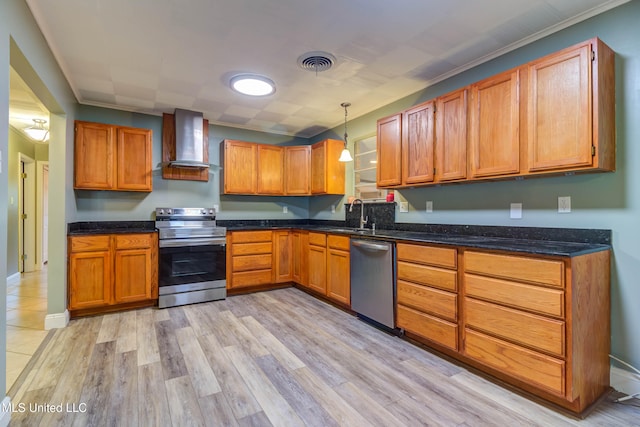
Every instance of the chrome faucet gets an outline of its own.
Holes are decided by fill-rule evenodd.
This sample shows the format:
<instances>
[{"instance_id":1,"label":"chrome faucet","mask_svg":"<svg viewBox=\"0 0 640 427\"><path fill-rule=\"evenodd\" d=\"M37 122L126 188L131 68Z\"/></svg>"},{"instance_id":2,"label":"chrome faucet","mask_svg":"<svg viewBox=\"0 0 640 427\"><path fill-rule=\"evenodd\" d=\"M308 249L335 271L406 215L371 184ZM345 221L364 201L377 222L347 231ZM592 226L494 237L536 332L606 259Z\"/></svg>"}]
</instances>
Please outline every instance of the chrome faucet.
<instances>
[{"instance_id":1,"label":"chrome faucet","mask_svg":"<svg viewBox=\"0 0 640 427\"><path fill-rule=\"evenodd\" d=\"M352 212L353 208L353 205L358 201L360 202L361 206L361 210L359 222L359 229L364 229L368 221L368 215L365 219L364 214L364 204L362 200L358 198L357 198L352 201L350 205L349 212Z\"/></svg>"}]
</instances>

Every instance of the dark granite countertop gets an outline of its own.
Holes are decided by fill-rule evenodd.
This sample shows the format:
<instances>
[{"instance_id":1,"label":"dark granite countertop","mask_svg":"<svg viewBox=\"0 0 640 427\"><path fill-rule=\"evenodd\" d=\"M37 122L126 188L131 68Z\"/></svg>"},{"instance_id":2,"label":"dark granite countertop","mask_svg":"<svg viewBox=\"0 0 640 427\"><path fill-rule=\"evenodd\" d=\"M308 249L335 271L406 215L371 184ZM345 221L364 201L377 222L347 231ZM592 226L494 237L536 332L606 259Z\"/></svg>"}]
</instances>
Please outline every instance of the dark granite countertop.
<instances>
[{"instance_id":1,"label":"dark granite countertop","mask_svg":"<svg viewBox=\"0 0 640 427\"><path fill-rule=\"evenodd\" d=\"M91 222L77 222L68 224L67 234L70 236L92 235L101 234L119 234L144 233L155 232L156 230L154 221L95 221Z\"/></svg>"},{"instance_id":2,"label":"dark granite countertop","mask_svg":"<svg viewBox=\"0 0 640 427\"><path fill-rule=\"evenodd\" d=\"M494 233L473 234L473 225L465 234L437 233L426 231L388 230L388 229L360 231L342 226L334 225L303 224L291 225L266 223L265 225L251 224L245 224L237 226L227 225L227 231L272 230L296 228L305 230L347 235L351 237L391 241L403 241L462 247L525 253L552 256L573 257L589 253L607 250L611 247L606 238L593 241L562 241L543 239L545 233L538 231L546 229L536 229L537 233L531 233L516 237L501 237L486 234L498 234ZM547 229L551 234L553 229ZM534 236L540 238L530 238Z\"/></svg>"}]
</instances>

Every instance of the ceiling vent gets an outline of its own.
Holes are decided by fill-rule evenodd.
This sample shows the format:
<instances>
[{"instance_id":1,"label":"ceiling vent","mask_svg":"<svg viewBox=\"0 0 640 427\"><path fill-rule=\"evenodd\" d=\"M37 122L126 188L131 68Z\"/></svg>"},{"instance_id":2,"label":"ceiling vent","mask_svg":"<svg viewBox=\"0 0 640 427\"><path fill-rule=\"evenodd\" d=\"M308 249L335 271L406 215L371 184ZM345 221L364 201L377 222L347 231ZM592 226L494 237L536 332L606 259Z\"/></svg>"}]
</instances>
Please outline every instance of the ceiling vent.
<instances>
[{"instance_id":1,"label":"ceiling vent","mask_svg":"<svg viewBox=\"0 0 640 427\"><path fill-rule=\"evenodd\" d=\"M299 67L305 70L316 72L316 73L328 70L333 66L336 60L335 56L329 53L320 51L315 51L313 52L309 52L304 54L299 57L297 62Z\"/></svg>"}]
</instances>

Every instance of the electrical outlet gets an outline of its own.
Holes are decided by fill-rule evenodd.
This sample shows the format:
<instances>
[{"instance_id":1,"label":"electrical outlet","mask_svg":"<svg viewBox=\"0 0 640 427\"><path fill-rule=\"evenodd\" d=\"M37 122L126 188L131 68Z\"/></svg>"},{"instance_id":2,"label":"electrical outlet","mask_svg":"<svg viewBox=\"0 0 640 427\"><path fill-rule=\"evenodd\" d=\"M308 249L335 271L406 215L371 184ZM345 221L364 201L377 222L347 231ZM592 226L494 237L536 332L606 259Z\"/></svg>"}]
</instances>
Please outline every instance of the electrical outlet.
<instances>
[{"instance_id":1,"label":"electrical outlet","mask_svg":"<svg viewBox=\"0 0 640 427\"><path fill-rule=\"evenodd\" d=\"M219 206L218 204L214 204L213 207L216 213L219 212L220 212Z\"/></svg>"},{"instance_id":2,"label":"electrical outlet","mask_svg":"<svg viewBox=\"0 0 640 427\"><path fill-rule=\"evenodd\" d=\"M511 203L510 208L510 218L513 219L521 219L522 217L522 203Z\"/></svg>"},{"instance_id":3,"label":"electrical outlet","mask_svg":"<svg viewBox=\"0 0 640 427\"><path fill-rule=\"evenodd\" d=\"M404 213L408 212L409 210L408 206L408 202L400 202L399 205L399 212Z\"/></svg>"},{"instance_id":4,"label":"electrical outlet","mask_svg":"<svg viewBox=\"0 0 640 427\"><path fill-rule=\"evenodd\" d=\"M426 212L429 213L433 212L433 201L426 201Z\"/></svg>"},{"instance_id":5,"label":"electrical outlet","mask_svg":"<svg viewBox=\"0 0 640 427\"><path fill-rule=\"evenodd\" d=\"M331 205L331 212L333 215L336 211L336 207L335 205Z\"/></svg>"},{"instance_id":6,"label":"electrical outlet","mask_svg":"<svg viewBox=\"0 0 640 427\"><path fill-rule=\"evenodd\" d=\"M571 197L569 196L561 196L559 197L558 198L558 213L570 213L571 211Z\"/></svg>"},{"instance_id":7,"label":"electrical outlet","mask_svg":"<svg viewBox=\"0 0 640 427\"><path fill-rule=\"evenodd\" d=\"M288 208L287 206L283 206L282 212L285 214L289 213L288 212Z\"/></svg>"}]
</instances>

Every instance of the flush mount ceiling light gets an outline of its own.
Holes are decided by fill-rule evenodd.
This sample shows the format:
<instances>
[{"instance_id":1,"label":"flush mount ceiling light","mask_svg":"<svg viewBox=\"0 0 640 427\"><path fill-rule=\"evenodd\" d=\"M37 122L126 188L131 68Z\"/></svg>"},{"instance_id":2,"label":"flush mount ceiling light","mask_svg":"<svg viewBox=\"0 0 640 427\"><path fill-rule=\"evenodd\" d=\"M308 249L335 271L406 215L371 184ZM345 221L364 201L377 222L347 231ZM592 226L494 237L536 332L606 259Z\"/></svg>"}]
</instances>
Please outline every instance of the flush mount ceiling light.
<instances>
[{"instance_id":1,"label":"flush mount ceiling light","mask_svg":"<svg viewBox=\"0 0 640 427\"><path fill-rule=\"evenodd\" d=\"M37 142L44 142L48 140L49 135L49 131L44 126L48 121L41 119L31 119L34 121L34 125L31 126L24 129L24 132L32 139Z\"/></svg>"},{"instance_id":2,"label":"flush mount ceiling light","mask_svg":"<svg viewBox=\"0 0 640 427\"><path fill-rule=\"evenodd\" d=\"M275 83L270 79L264 76L255 74L239 74L231 78L230 83L231 88L235 91L242 94L252 96L266 96L275 93Z\"/></svg>"},{"instance_id":3,"label":"flush mount ceiling light","mask_svg":"<svg viewBox=\"0 0 640 427\"><path fill-rule=\"evenodd\" d=\"M343 107L345 111L344 132L344 148L341 153L339 160L341 162L347 162L354 161L348 149L347 134L347 109L351 104L348 102L341 103L341 107Z\"/></svg>"}]
</instances>

